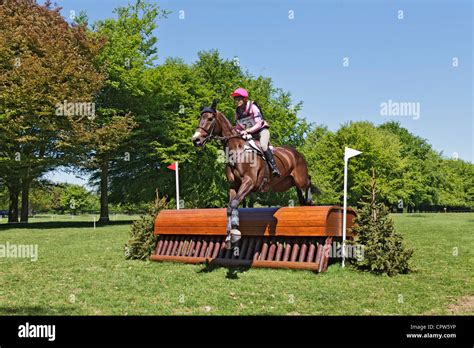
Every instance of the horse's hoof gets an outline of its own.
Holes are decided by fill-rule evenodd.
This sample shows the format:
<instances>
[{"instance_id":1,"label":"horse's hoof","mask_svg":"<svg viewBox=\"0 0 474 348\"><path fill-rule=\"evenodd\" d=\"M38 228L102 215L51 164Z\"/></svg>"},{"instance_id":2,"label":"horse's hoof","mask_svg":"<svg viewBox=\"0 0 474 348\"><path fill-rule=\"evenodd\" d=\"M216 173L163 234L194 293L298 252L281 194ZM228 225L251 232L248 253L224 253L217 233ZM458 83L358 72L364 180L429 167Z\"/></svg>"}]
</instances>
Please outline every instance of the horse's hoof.
<instances>
[{"instance_id":1,"label":"horse's hoof","mask_svg":"<svg viewBox=\"0 0 474 348\"><path fill-rule=\"evenodd\" d=\"M241 238L241 233L240 231L236 229L232 229L228 234L226 237L225 242L225 247L227 250L232 249L236 242L237 243Z\"/></svg>"},{"instance_id":2,"label":"horse's hoof","mask_svg":"<svg viewBox=\"0 0 474 348\"><path fill-rule=\"evenodd\" d=\"M240 231L236 229L232 229L230 232L230 239L231 243L237 243L241 238L241 233Z\"/></svg>"}]
</instances>

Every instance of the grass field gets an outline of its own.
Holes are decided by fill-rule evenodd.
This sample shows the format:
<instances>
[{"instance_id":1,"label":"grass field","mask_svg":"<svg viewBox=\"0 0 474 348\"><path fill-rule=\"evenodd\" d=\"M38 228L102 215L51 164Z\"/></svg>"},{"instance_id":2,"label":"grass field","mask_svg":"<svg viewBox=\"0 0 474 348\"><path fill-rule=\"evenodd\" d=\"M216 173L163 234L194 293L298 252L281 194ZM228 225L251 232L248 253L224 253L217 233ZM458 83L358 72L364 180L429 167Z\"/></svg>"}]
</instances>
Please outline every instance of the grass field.
<instances>
[{"instance_id":1,"label":"grass field","mask_svg":"<svg viewBox=\"0 0 474 348\"><path fill-rule=\"evenodd\" d=\"M0 315L360 315L473 314L474 214L461 214L425 214L395 215L394 220L398 231L404 235L407 244L415 250L413 261L416 271L410 274L393 277L371 275L332 264L327 273L317 274L307 271L261 269L235 270L220 268L209 271L202 265L193 265L124 260L124 245L128 238L130 217L118 216L112 225L93 228L92 216L71 217L36 217L27 227L0 225L0 244L38 244L38 261L22 258L0 258Z\"/></svg>"}]
</instances>

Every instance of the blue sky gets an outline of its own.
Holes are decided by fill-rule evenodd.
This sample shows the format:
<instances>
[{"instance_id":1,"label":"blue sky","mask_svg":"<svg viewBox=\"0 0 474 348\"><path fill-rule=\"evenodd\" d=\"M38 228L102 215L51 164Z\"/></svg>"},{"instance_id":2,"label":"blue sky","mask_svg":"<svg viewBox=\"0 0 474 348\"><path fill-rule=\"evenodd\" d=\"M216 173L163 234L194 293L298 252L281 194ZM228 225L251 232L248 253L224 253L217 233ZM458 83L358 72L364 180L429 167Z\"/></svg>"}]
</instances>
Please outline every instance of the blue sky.
<instances>
[{"instance_id":1,"label":"blue sky","mask_svg":"<svg viewBox=\"0 0 474 348\"><path fill-rule=\"evenodd\" d=\"M396 120L413 133L426 139L447 157L457 156L474 163L472 88L473 9L471 0L433 1L418 0L404 1L318 1L304 0L259 1L179 0L171 1L157 1L162 9L172 11L168 18L159 20L157 31L159 64L167 57L180 57L189 63L195 61L199 50L218 49L222 57L231 59L237 55L242 67L254 75L270 76L276 86L291 92L295 101L303 101L303 108L298 115L334 130L347 121L367 120L377 124L390 120ZM92 21L113 16L113 8L130 2L119 0L77 0L73 1L58 1L64 15L85 10ZM390 101L419 103L420 116L382 116L379 105ZM48 175L54 180L73 182L82 181L64 173ZM343 60L349 58L349 66L343 66ZM458 66L453 66L453 59L457 59ZM291 10L295 18L288 18Z\"/></svg>"}]
</instances>

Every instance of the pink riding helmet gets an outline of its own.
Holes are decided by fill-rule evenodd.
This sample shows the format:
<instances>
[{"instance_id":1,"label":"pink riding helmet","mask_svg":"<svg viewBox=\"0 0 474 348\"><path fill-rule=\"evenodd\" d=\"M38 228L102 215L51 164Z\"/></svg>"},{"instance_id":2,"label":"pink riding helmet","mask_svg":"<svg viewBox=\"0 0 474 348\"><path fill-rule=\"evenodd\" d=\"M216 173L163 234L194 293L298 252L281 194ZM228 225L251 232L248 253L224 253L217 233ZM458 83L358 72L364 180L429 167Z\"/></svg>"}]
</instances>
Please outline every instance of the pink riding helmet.
<instances>
[{"instance_id":1,"label":"pink riding helmet","mask_svg":"<svg viewBox=\"0 0 474 348\"><path fill-rule=\"evenodd\" d=\"M237 88L233 93L232 91L231 96L234 97L241 97L248 98L248 91L243 88Z\"/></svg>"}]
</instances>

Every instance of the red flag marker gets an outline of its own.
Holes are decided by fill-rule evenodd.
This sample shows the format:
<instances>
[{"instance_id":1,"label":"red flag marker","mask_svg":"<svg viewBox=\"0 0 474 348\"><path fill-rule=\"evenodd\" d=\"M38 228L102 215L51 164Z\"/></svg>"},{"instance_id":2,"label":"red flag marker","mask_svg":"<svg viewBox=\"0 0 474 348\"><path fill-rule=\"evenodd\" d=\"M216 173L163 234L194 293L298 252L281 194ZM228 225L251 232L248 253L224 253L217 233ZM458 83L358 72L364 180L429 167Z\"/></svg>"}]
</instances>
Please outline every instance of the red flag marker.
<instances>
[{"instance_id":1,"label":"red flag marker","mask_svg":"<svg viewBox=\"0 0 474 348\"><path fill-rule=\"evenodd\" d=\"M168 166L167 167L167 168L175 171L176 181L176 198L177 210L179 210L179 181L178 166L178 162L174 162L174 163Z\"/></svg>"}]
</instances>

